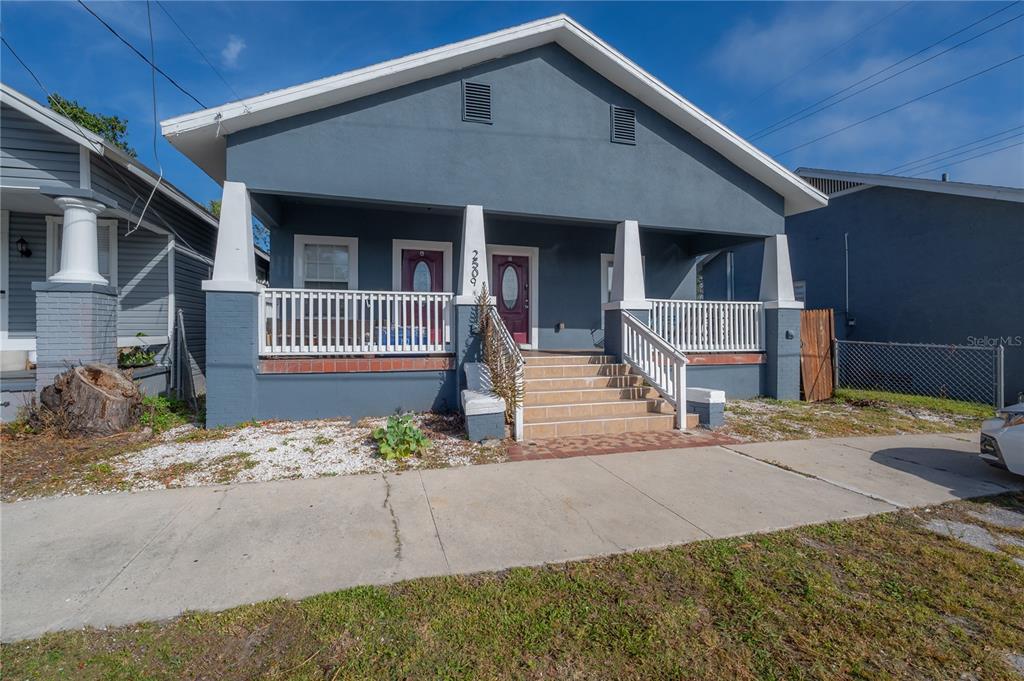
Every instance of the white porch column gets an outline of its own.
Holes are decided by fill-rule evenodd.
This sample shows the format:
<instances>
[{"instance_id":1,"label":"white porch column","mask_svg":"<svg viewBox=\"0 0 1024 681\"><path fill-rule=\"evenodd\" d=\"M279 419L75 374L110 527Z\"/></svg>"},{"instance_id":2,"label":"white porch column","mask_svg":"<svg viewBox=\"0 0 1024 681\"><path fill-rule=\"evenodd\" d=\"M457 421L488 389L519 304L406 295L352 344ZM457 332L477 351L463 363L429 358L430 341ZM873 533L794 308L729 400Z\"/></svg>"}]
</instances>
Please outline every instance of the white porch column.
<instances>
[{"instance_id":1,"label":"white porch column","mask_svg":"<svg viewBox=\"0 0 1024 681\"><path fill-rule=\"evenodd\" d=\"M474 305L477 297L489 280L483 210L481 205L466 205L464 212L461 253L459 272L459 284L455 298L455 305Z\"/></svg>"},{"instance_id":2,"label":"white porch column","mask_svg":"<svg viewBox=\"0 0 1024 681\"><path fill-rule=\"evenodd\" d=\"M610 302L605 305L605 309L649 310L651 305L646 298L643 266L638 224L637 220L627 220L617 225Z\"/></svg>"},{"instance_id":3,"label":"white porch column","mask_svg":"<svg viewBox=\"0 0 1024 681\"><path fill-rule=\"evenodd\" d=\"M787 235L781 234L765 239L759 299L766 303L766 307L777 308L794 308L799 309L803 307L803 303L795 300L788 245Z\"/></svg>"},{"instance_id":4,"label":"white porch column","mask_svg":"<svg viewBox=\"0 0 1024 681\"><path fill-rule=\"evenodd\" d=\"M210 291L226 291L257 292L263 289L256 280L254 243L253 239L251 202L249 194L244 183L224 181L213 276L212 280L203 281L203 289Z\"/></svg>"},{"instance_id":5,"label":"white porch column","mask_svg":"<svg viewBox=\"0 0 1024 681\"><path fill-rule=\"evenodd\" d=\"M99 274L98 267L97 215L105 208L104 204L87 199L72 197L59 197L54 201L64 212L62 231L60 270L50 277L48 281L63 283L88 283L108 285L108 281Z\"/></svg>"}]
</instances>

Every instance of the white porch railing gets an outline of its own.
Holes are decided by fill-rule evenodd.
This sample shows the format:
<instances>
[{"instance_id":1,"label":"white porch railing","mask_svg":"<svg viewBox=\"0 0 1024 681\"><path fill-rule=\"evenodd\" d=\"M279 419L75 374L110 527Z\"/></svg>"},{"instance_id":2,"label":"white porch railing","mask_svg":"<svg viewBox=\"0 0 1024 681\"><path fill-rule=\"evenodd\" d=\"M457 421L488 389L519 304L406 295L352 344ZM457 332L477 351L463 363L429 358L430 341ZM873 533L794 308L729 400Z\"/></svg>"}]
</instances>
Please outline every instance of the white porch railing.
<instances>
[{"instance_id":1,"label":"white porch railing","mask_svg":"<svg viewBox=\"0 0 1024 681\"><path fill-rule=\"evenodd\" d=\"M763 350L763 302L668 300L651 300L652 305L650 323L651 329L674 347L685 352L731 352Z\"/></svg>"},{"instance_id":2,"label":"white porch railing","mask_svg":"<svg viewBox=\"0 0 1024 681\"><path fill-rule=\"evenodd\" d=\"M515 373L516 392L519 397L519 401L515 409L513 425L513 436L516 441L522 441L524 432L524 418L523 406L525 371L525 361L519 346L515 341L497 311L496 307L492 306L488 308L489 319L497 331L501 342L501 361Z\"/></svg>"},{"instance_id":3,"label":"white porch railing","mask_svg":"<svg viewBox=\"0 0 1024 681\"><path fill-rule=\"evenodd\" d=\"M451 351L452 293L430 293L293 289L264 289L260 295L260 355L319 355L382 354L389 355L443 353Z\"/></svg>"},{"instance_id":4,"label":"white porch railing","mask_svg":"<svg viewBox=\"0 0 1024 681\"><path fill-rule=\"evenodd\" d=\"M647 325L627 311L622 311L622 360L642 375L676 410L676 428L682 430L686 428L686 367L688 360L684 355L658 335Z\"/></svg>"}]
</instances>

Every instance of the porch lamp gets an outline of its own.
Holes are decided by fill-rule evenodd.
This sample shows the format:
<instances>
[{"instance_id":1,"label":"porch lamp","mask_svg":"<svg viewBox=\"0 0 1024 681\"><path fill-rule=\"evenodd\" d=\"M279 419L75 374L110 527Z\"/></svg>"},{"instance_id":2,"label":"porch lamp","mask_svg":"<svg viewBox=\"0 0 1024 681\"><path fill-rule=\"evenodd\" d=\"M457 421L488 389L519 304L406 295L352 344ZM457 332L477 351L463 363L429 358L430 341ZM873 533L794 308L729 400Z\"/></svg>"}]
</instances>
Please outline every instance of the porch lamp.
<instances>
[{"instance_id":1,"label":"porch lamp","mask_svg":"<svg viewBox=\"0 0 1024 681\"><path fill-rule=\"evenodd\" d=\"M32 256L32 252L24 238L19 237L15 243L18 252L21 256L27 258Z\"/></svg>"}]
</instances>

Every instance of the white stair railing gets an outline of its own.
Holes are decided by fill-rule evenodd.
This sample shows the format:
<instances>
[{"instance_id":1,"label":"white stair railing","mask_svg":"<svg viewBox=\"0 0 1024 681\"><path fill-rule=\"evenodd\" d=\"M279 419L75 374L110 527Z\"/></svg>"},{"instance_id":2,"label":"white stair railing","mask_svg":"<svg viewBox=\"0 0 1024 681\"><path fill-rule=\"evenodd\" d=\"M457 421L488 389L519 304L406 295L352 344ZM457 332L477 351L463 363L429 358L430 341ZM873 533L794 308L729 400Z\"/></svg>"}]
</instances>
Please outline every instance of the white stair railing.
<instances>
[{"instance_id":1,"label":"white stair railing","mask_svg":"<svg viewBox=\"0 0 1024 681\"><path fill-rule=\"evenodd\" d=\"M668 300L650 300L652 304L650 327L670 344L683 352L756 352L764 349L763 322L763 302L727 301Z\"/></svg>"},{"instance_id":2,"label":"white stair railing","mask_svg":"<svg viewBox=\"0 0 1024 681\"><path fill-rule=\"evenodd\" d=\"M453 293L437 293L292 289L268 289L260 293L260 354L284 356L366 354L401 355L450 352L452 303Z\"/></svg>"},{"instance_id":3,"label":"white stair railing","mask_svg":"<svg viewBox=\"0 0 1024 681\"><path fill-rule=\"evenodd\" d=\"M519 398L515 410L513 425L513 434L516 441L522 441L524 431L523 404L525 373L525 361L520 349L498 313L496 307L490 306L488 310L489 321L497 332L500 343L500 363L514 374L517 394Z\"/></svg>"},{"instance_id":4,"label":"white stair railing","mask_svg":"<svg viewBox=\"0 0 1024 681\"><path fill-rule=\"evenodd\" d=\"M622 310L622 360L645 378L676 410L676 428L682 430L686 428L686 367L688 360L683 354L656 333L645 323L627 311Z\"/></svg>"}]
</instances>

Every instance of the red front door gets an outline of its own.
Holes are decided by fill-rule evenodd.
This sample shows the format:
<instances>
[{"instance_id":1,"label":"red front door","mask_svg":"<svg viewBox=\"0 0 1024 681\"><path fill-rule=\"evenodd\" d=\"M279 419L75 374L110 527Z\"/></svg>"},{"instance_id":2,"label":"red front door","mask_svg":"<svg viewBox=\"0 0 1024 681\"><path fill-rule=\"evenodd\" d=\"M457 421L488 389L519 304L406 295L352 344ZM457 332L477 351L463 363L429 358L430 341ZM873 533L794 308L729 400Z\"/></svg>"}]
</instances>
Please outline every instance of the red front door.
<instances>
[{"instance_id":1,"label":"red front door","mask_svg":"<svg viewBox=\"0 0 1024 681\"><path fill-rule=\"evenodd\" d=\"M526 344L530 343L530 322L529 257L494 254L492 264L493 290L497 300L497 310L516 343Z\"/></svg>"},{"instance_id":2,"label":"red front door","mask_svg":"<svg viewBox=\"0 0 1024 681\"><path fill-rule=\"evenodd\" d=\"M443 251L438 251L411 249L403 249L402 254L402 268L401 291L427 292L441 292L443 288Z\"/></svg>"}]
</instances>

